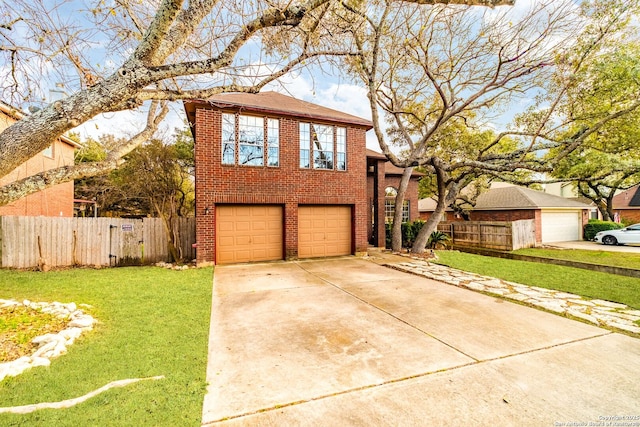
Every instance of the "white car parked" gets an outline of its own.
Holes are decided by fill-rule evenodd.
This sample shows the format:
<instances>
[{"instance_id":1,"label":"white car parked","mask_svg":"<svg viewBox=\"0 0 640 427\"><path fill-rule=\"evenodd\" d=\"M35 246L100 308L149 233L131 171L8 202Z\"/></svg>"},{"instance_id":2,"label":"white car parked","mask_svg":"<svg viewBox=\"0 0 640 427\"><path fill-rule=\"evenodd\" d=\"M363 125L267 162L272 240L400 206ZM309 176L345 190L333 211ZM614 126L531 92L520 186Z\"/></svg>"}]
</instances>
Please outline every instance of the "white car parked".
<instances>
[{"instance_id":1,"label":"white car parked","mask_svg":"<svg viewBox=\"0 0 640 427\"><path fill-rule=\"evenodd\" d=\"M622 229L603 231L597 233L594 238L594 241L600 243L607 245L636 244L640 244L640 224L634 224Z\"/></svg>"}]
</instances>

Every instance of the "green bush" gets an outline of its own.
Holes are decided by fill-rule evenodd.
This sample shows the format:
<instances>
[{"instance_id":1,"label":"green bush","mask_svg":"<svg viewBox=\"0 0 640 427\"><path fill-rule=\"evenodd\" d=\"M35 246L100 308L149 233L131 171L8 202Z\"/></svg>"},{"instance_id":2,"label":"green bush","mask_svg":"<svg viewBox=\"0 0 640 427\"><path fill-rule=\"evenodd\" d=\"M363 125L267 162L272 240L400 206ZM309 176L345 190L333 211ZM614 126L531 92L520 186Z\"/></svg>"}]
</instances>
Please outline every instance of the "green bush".
<instances>
[{"instance_id":1,"label":"green bush","mask_svg":"<svg viewBox=\"0 0 640 427\"><path fill-rule=\"evenodd\" d=\"M446 234L438 230L432 232L428 240L427 244L427 248L432 249L446 249L451 242L451 238Z\"/></svg>"},{"instance_id":2,"label":"green bush","mask_svg":"<svg viewBox=\"0 0 640 427\"><path fill-rule=\"evenodd\" d=\"M412 222L406 222L401 225L402 235L402 247L407 248L411 248L419 232L426 222L423 220L417 220ZM386 223L386 238L385 242L386 244L386 248L391 249L391 233L392 223Z\"/></svg>"},{"instance_id":3,"label":"green bush","mask_svg":"<svg viewBox=\"0 0 640 427\"><path fill-rule=\"evenodd\" d=\"M615 222L598 220L591 219L584 227L584 231L583 235L585 240L593 240L597 232L618 229L624 228L624 225Z\"/></svg>"}]
</instances>

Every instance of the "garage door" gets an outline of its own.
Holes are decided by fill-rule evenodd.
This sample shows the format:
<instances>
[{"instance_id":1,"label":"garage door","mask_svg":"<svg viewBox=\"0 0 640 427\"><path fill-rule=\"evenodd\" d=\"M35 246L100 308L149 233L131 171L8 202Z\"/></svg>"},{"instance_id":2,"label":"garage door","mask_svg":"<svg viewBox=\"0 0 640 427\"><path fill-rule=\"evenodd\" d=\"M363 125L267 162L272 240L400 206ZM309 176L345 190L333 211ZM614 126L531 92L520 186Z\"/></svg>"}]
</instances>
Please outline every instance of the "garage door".
<instances>
[{"instance_id":1,"label":"garage door","mask_svg":"<svg viewBox=\"0 0 640 427\"><path fill-rule=\"evenodd\" d=\"M560 212L556 211L542 211L541 216L541 231L542 243L548 243L566 241L573 241L580 240L581 236L580 227L581 229L581 211Z\"/></svg>"},{"instance_id":2,"label":"garage door","mask_svg":"<svg viewBox=\"0 0 640 427\"><path fill-rule=\"evenodd\" d=\"M351 206L300 206L298 210L298 257L303 258L348 255L352 253L351 222Z\"/></svg>"},{"instance_id":3,"label":"garage door","mask_svg":"<svg viewBox=\"0 0 640 427\"><path fill-rule=\"evenodd\" d=\"M283 210L281 206L263 205L218 205L216 209L216 263L224 264L257 261L278 260L283 258Z\"/></svg>"}]
</instances>

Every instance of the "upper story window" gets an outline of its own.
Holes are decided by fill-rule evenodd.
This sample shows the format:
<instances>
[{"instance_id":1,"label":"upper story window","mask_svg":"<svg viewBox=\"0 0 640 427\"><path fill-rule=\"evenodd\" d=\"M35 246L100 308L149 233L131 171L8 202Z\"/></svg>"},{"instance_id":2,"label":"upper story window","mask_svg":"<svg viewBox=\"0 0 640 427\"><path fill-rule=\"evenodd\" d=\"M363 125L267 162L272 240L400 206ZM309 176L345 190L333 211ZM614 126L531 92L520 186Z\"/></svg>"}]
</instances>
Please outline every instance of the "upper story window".
<instances>
[{"instance_id":1,"label":"upper story window","mask_svg":"<svg viewBox=\"0 0 640 427\"><path fill-rule=\"evenodd\" d=\"M300 123L299 127L300 147L300 168L311 168L312 163L314 169L337 170L346 170L346 128L334 127L335 126L306 123Z\"/></svg>"},{"instance_id":2,"label":"upper story window","mask_svg":"<svg viewBox=\"0 0 640 427\"><path fill-rule=\"evenodd\" d=\"M229 114L225 113L222 117L222 164L235 165L237 156L237 165L252 166L265 166L265 152L267 153L266 157L267 165L275 167L279 166L279 121L275 119L266 119L262 117Z\"/></svg>"}]
</instances>

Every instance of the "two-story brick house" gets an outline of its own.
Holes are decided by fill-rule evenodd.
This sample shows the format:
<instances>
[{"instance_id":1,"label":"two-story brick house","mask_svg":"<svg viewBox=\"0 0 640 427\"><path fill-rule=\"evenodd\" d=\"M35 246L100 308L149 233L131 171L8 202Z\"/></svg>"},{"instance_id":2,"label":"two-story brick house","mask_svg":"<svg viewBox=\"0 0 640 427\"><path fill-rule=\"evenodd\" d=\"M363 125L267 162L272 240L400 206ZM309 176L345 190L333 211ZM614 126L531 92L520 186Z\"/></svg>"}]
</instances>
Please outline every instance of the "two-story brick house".
<instances>
[{"instance_id":1,"label":"two-story brick house","mask_svg":"<svg viewBox=\"0 0 640 427\"><path fill-rule=\"evenodd\" d=\"M14 215L19 216L53 216L72 217L74 210L74 181L59 184L17 200L5 206L0 206L0 216ZM74 154L77 144L72 140L63 136L58 139L49 147L25 162L8 174L0 179L0 186L34 175L40 172L63 166L74 165ZM0 102L0 132L24 117L23 113L7 104Z\"/></svg>"},{"instance_id":2,"label":"two-story brick house","mask_svg":"<svg viewBox=\"0 0 640 427\"><path fill-rule=\"evenodd\" d=\"M215 96L207 100L185 101L185 109L195 140L196 178L196 226L197 260L199 264L212 263L217 264L343 255L365 252L368 245L367 224L370 213L367 195L365 134L372 126L370 121L338 111L316 105L274 92L255 94L229 93Z\"/></svg>"}]
</instances>

